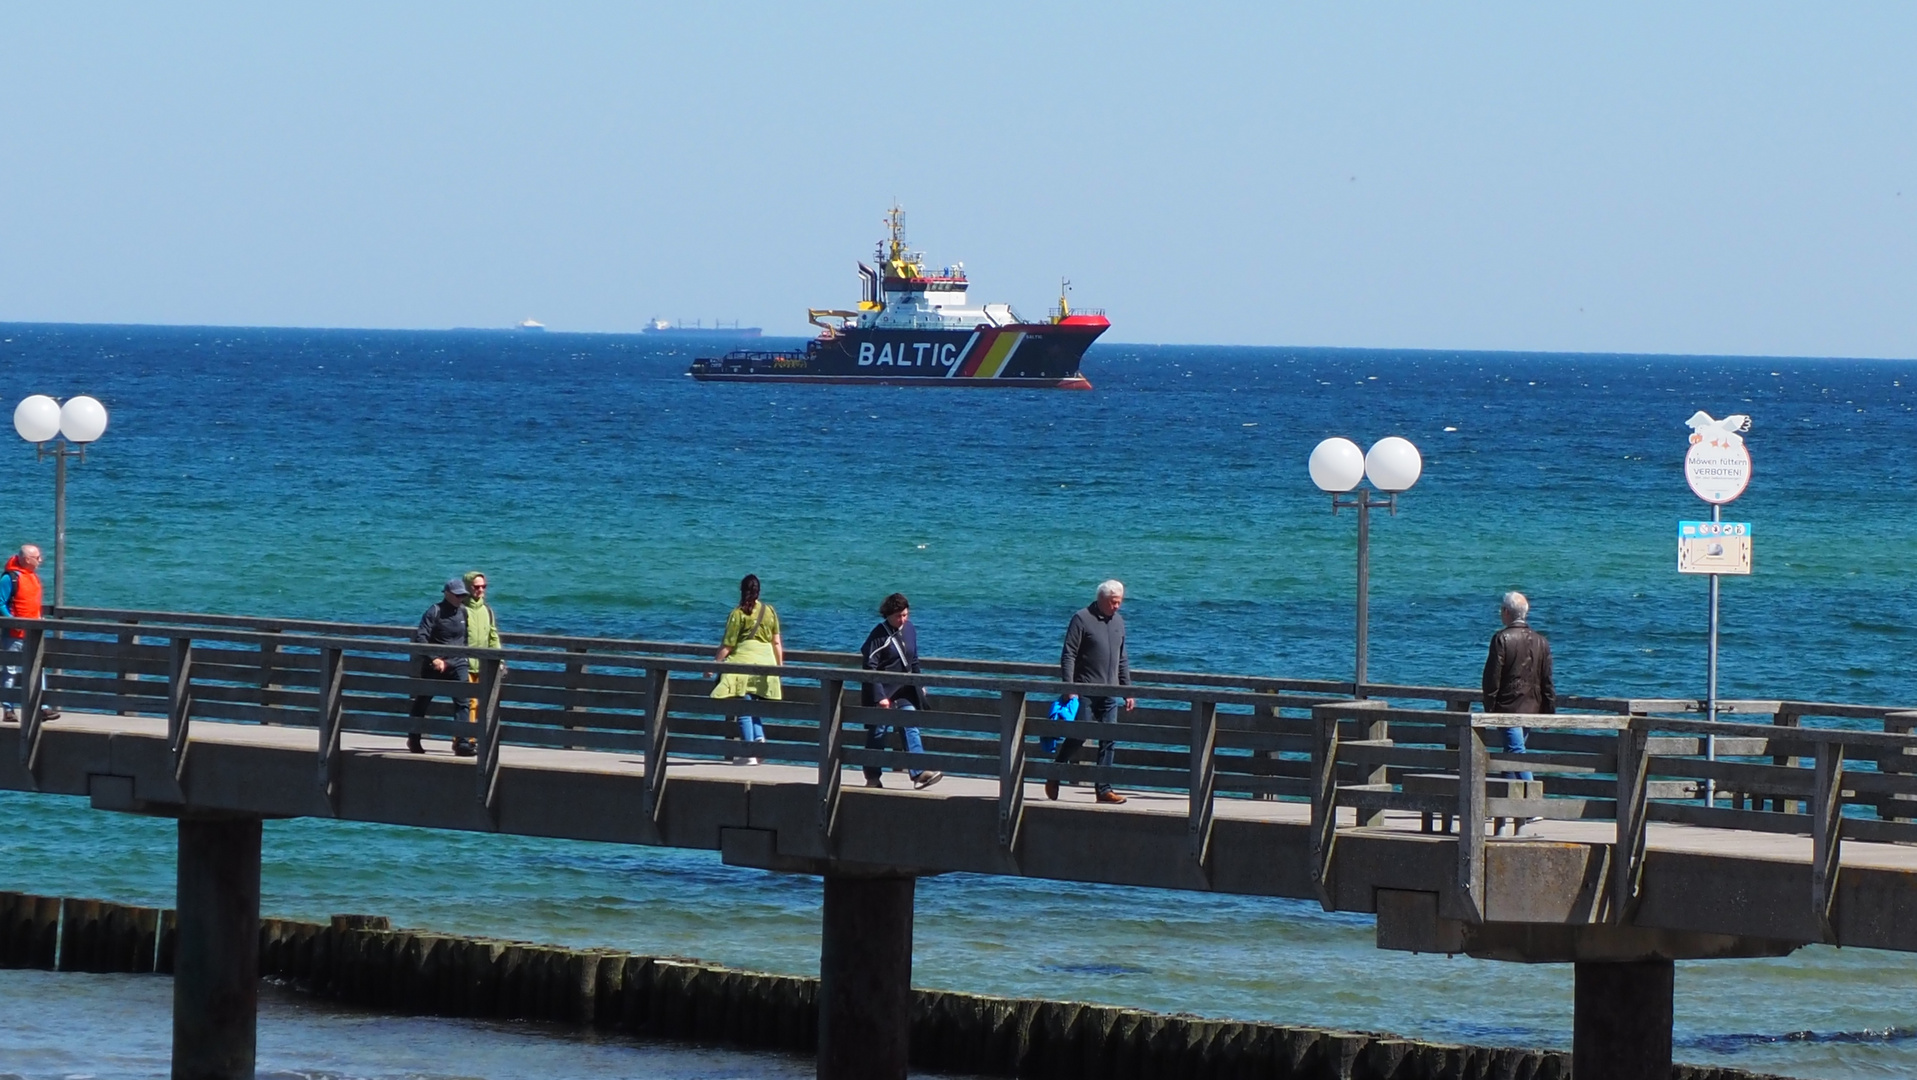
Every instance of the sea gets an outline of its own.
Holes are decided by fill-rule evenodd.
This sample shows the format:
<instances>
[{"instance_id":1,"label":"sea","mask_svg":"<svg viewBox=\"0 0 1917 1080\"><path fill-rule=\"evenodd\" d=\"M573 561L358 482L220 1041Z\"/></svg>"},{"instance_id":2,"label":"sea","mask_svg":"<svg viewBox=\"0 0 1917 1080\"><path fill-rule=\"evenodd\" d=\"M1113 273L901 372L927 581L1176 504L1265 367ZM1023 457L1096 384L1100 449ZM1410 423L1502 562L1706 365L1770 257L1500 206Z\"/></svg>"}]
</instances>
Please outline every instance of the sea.
<instances>
[{"instance_id":1,"label":"sea","mask_svg":"<svg viewBox=\"0 0 1917 1080\"><path fill-rule=\"evenodd\" d=\"M0 405L34 393L97 396L111 423L69 475L66 598L71 605L411 623L459 571L485 570L503 629L716 643L742 574L756 572L793 648L854 649L889 592L907 593L925 654L1050 662L1068 617L1109 577L1125 581L1132 662L1145 668L1348 679L1354 662L1355 520L1311 484L1306 459L1320 439L1406 437L1423 453L1422 478L1371 524L1369 665L1375 681L1474 685L1505 589L1527 592L1565 693L1701 698L1706 688L1707 583L1676 571L1677 522L1710 516L1682 476L1692 413L1749 415L1753 481L1724 517L1753 525L1754 573L1722 582L1722 694L1917 705L1911 662L1917 527L1917 361L1099 344L1085 358L1092 393L696 383L683 374L697 347L619 335L0 324ZM1370 920L1297 902L945 874L919 884L913 966L917 985L1491 1044L1569 1047L1572 970L1377 951ZM820 882L721 865L715 854L293 820L266 823L263 910L278 916L380 913L411 927L685 956L767 971L817 973ZM1781 959L1680 963L1675 1028L1679 1059L1827 1079L1917 1075L1917 961L1899 954L1815 946ZM366 1015L276 992L261 1007L261 1075L308 1078L781 1077L811 1074L803 1058L581 1036L564 1028ZM0 971L0 1077L144 1078L166 1073L169 986L164 978ZM174 838L167 822L95 812L78 800L0 793L0 889L169 905ZM0 545L52 542L53 467L22 442L0 457Z\"/></svg>"}]
</instances>

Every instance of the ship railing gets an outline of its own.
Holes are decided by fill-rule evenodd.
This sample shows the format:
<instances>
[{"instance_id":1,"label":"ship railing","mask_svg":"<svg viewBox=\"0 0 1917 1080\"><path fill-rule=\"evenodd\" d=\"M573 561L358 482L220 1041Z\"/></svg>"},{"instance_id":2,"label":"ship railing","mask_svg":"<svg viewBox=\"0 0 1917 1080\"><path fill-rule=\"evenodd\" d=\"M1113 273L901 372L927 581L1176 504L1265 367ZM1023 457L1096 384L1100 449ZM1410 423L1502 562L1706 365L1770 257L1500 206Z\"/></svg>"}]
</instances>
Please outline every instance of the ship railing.
<instances>
[{"instance_id":1,"label":"ship railing","mask_svg":"<svg viewBox=\"0 0 1917 1080\"><path fill-rule=\"evenodd\" d=\"M753 362L757 361L774 362L780 360L785 360L803 356L803 352L797 350L777 351L736 350L726 354L721 359L729 361L742 361Z\"/></svg>"},{"instance_id":2,"label":"ship railing","mask_svg":"<svg viewBox=\"0 0 1917 1080\"><path fill-rule=\"evenodd\" d=\"M1069 316L1106 316L1106 310L1102 308L1075 307L1067 311L1055 307L1050 310L1049 314L1052 319L1057 320Z\"/></svg>"}]
</instances>

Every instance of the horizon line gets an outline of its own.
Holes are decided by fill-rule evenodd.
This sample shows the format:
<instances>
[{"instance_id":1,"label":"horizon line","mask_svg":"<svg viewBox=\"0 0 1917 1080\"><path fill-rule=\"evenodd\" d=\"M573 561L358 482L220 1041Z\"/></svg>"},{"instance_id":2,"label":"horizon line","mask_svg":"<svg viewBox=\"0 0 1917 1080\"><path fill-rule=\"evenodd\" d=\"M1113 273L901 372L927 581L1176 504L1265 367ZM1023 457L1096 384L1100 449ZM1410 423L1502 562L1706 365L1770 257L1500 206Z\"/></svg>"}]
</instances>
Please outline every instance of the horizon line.
<instances>
[{"instance_id":1,"label":"horizon line","mask_svg":"<svg viewBox=\"0 0 1917 1080\"><path fill-rule=\"evenodd\" d=\"M1439 346L1395 346L1243 343L1136 342L1104 340L1093 343L1091 350L1113 347L1212 349L1260 349L1368 353L1444 353L1493 356L1598 357L1629 357L1695 359L1736 359L1893 362L1917 359L1909 356L1818 356L1784 353L1706 353ZM516 326L385 327L315 326L250 324L28 321L0 319L0 327L236 331L280 331L322 333L398 334L462 334L543 335L584 337L649 338L644 331L564 330L547 327L532 332ZM737 337L730 340L812 341L811 335L763 334L757 339Z\"/></svg>"}]
</instances>

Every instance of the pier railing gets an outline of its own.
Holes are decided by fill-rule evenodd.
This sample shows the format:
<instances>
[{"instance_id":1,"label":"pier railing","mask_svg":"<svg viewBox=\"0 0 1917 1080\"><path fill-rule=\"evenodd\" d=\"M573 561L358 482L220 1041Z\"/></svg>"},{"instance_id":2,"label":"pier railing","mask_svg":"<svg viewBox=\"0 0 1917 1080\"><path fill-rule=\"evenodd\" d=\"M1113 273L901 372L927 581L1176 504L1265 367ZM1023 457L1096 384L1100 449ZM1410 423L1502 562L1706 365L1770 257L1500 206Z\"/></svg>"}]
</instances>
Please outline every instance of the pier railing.
<instances>
[{"instance_id":1,"label":"pier railing","mask_svg":"<svg viewBox=\"0 0 1917 1080\"><path fill-rule=\"evenodd\" d=\"M1614 823L1608 918L1627 921L1637 899L1649 822L1810 836L1814 911L1828 923L1843 840L1917 843L1917 709L1825 703L1739 700L1721 709L1732 721L1706 722L1691 700L1560 697L1561 714L1512 716L1471 712L1476 690L1154 671L1137 672L1134 687L1064 686L1051 665L930 658L914 681L930 695L929 709L910 713L860 706L855 654L790 650L783 668L713 663L706 645L551 635L513 635L508 649L468 651L480 664L467 684L421 677L421 658L445 648L413 644L407 627L139 611L66 609L54 620L0 619L0 626L24 632L21 762L34 773L46 728L38 707L49 702L70 711L164 718L176 776L188 771L198 724L268 724L315 730L315 783L337 813L344 733L477 739L473 798L496 811L502 746L638 755L643 762L644 812L657 822L675 766L743 757L817 768L818 828L829 838L838 828L843 768L931 769L998 782L998 843L1016 851L1027 782L1104 783L1186 799L1190 858L1204 867L1221 800L1260 799L1309 803L1314 875L1325 902L1340 830L1382 827L1458 828L1458 893L1468 914L1481 919L1486 842L1503 821L1592 820ZM1063 692L1140 699L1113 724L1050 721L1051 701ZM1043 737L1118 741L1115 764L1055 763L1037 745ZM715 674L779 674L785 695L778 701L711 698ZM923 731L923 753L863 746L865 730L907 722ZM1525 755L1504 754L1495 729L1518 723L1530 731ZM745 746L738 738L741 713L763 720L767 742ZM426 717L409 717L415 696L434 695ZM1531 771L1530 783L1497 774Z\"/></svg>"}]
</instances>

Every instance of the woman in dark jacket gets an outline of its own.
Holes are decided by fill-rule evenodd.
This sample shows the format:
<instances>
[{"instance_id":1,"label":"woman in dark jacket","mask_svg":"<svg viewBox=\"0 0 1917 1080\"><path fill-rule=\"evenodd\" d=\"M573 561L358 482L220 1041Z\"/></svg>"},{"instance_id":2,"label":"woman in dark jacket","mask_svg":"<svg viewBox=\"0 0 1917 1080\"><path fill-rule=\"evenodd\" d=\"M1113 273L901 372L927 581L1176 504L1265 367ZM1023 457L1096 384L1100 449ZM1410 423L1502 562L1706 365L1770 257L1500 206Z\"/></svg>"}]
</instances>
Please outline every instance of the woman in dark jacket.
<instances>
[{"instance_id":1,"label":"woman in dark jacket","mask_svg":"<svg viewBox=\"0 0 1917 1080\"><path fill-rule=\"evenodd\" d=\"M914 627L909 622L909 602L904 595L895 592L883 600L879 612L882 621L872 629L861 649L862 665L868 671L906 675L921 671ZM924 696L915 685L901 681L869 681L862 685L862 704L869 707L918 710L925 706ZM912 726L868 725L867 749L882 749L895 731L902 731L903 747L909 753L923 753L919 727ZM916 788L928 787L942 779L942 773L935 770L910 770L909 775ZM882 768L868 764L864 769L867 788L882 788Z\"/></svg>"}]
</instances>

